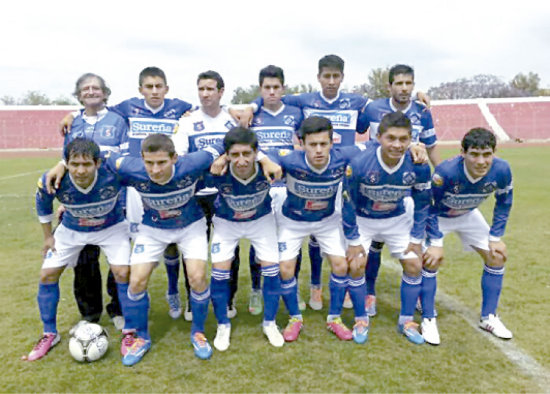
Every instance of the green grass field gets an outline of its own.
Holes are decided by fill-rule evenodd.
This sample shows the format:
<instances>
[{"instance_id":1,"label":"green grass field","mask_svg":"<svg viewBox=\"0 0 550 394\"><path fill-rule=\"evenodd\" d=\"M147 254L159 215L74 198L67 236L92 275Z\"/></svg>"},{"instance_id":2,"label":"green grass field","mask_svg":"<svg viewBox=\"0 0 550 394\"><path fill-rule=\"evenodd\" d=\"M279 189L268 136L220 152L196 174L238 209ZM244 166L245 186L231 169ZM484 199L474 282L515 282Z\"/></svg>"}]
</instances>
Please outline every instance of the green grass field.
<instances>
[{"instance_id":1,"label":"green grass field","mask_svg":"<svg viewBox=\"0 0 550 394\"><path fill-rule=\"evenodd\" d=\"M240 288L237 301L239 313L233 324L231 347L226 353L215 352L210 361L195 359L189 340L190 324L181 319L174 321L168 315L164 294L166 287L165 269L161 267L154 272L150 288L152 303L150 320L153 348L139 364L132 368L122 366L118 351L120 339L105 314L101 322L111 334L109 351L103 359L91 364L78 364L68 353L68 329L80 319L72 293L72 270L66 270L61 281L61 299L58 311L58 327L63 339L43 360L31 363L21 361L21 356L28 353L38 338L42 329L35 298L41 261L42 234L34 209L34 190L40 171L54 165L56 158L0 159L0 236L5 242L0 254L0 265L3 278L0 288L0 332L6 334L0 349L0 359L4 365L0 380L0 392L330 392L538 392L550 390L550 345L546 338L546 329L549 325L550 266L545 248L550 238L547 221L550 217L550 172L549 147L505 148L498 154L511 162L514 175L515 201L505 240L510 251L499 312L504 322L514 333L514 339L504 344L504 349L519 350L523 356L530 356L543 370L535 377L510 359L488 336L470 325L478 315L481 299L480 292L481 261L476 255L463 253L456 237L451 236L446 243L446 261L439 274L439 288L446 296L438 298L439 325L442 343L439 347L412 345L395 332L399 308L399 271L383 265L378 283L379 315L373 319L369 342L365 345L341 342L326 330L324 323L327 310L328 286L324 287L325 308L320 313L308 309L304 314L305 328L298 341L277 349L270 346L261 331L261 316L250 316L246 309L250 284L246 255L249 247L243 247ZM304 260L300 286L302 294L308 296L309 264ZM215 317L210 313L205 334L212 340L216 329ZM282 327L286 322L286 313L282 304L277 323ZM457 152L457 148L445 148L444 155L448 157ZM482 208L489 216L492 209L492 200ZM346 311L343 316L349 324L352 320L352 311ZM325 263L323 281L327 284L328 268Z\"/></svg>"}]
</instances>

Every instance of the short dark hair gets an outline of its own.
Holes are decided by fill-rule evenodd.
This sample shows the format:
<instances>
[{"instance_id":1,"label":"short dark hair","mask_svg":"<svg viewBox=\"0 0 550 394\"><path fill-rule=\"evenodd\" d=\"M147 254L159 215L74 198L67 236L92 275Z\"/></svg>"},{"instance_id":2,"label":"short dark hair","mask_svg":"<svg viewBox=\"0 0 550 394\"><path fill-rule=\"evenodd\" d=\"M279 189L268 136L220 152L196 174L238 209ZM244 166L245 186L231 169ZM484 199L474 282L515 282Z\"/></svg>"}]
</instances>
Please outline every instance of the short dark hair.
<instances>
[{"instance_id":1,"label":"short dark hair","mask_svg":"<svg viewBox=\"0 0 550 394\"><path fill-rule=\"evenodd\" d=\"M75 85L75 89L72 95L82 104L83 104L80 99L81 87L80 85L84 83L87 79L94 78L98 79L101 88L105 96L104 102L106 103L111 93L110 88L106 84L105 80L100 76L96 74L92 73L85 73L78 78Z\"/></svg>"},{"instance_id":2,"label":"short dark hair","mask_svg":"<svg viewBox=\"0 0 550 394\"><path fill-rule=\"evenodd\" d=\"M479 149L491 148L494 153L496 146L496 139L495 135L491 131L484 128L479 127L477 128L473 128L466 133L463 138L461 144L463 152L466 153L470 148Z\"/></svg>"},{"instance_id":3,"label":"short dark hair","mask_svg":"<svg viewBox=\"0 0 550 394\"><path fill-rule=\"evenodd\" d=\"M340 57L336 55L326 55L319 60L318 65L318 72L321 73L322 69L325 68L331 68L338 69L342 74L344 71L344 60Z\"/></svg>"},{"instance_id":4,"label":"short dark hair","mask_svg":"<svg viewBox=\"0 0 550 394\"><path fill-rule=\"evenodd\" d=\"M68 144L66 146L64 149L64 160L68 163L71 157L77 155L90 157L96 164L100 158L100 149L98 145L93 141L88 139L82 138L76 138Z\"/></svg>"},{"instance_id":5,"label":"short dark hair","mask_svg":"<svg viewBox=\"0 0 550 394\"><path fill-rule=\"evenodd\" d=\"M259 84L261 87L265 78L277 78L282 83L280 84L284 86L284 74L283 69L277 66L272 65L268 65L260 71L259 76Z\"/></svg>"},{"instance_id":6,"label":"short dark hair","mask_svg":"<svg viewBox=\"0 0 550 394\"><path fill-rule=\"evenodd\" d=\"M175 147L173 142L169 136L162 134L151 134L142 141L141 147L141 153L148 152L152 153L161 151L167 153L172 158L175 154Z\"/></svg>"},{"instance_id":7,"label":"short dark hair","mask_svg":"<svg viewBox=\"0 0 550 394\"><path fill-rule=\"evenodd\" d=\"M198 84L200 80L207 79L212 79L216 81L217 83L217 89L219 90L223 88L224 88L224 82L221 76L218 72L212 70L208 70L199 74L197 80L197 84Z\"/></svg>"},{"instance_id":8,"label":"short dark hair","mask_svg":"<svg viewBox=\"0 0 550 394\"><path fill-rule=\"evenodd\" d=\"M238 144L249 145L252 149L257 150L258 148L258 140L256 134L251 130L245 127L237 126L228 131L225 136L223 142L224 148L227 153L233 145Z\"/></svg>"},{"instance_id":9,"label":"short dark hair","mask_svg":"<svg viewBox=\"0 0 550 394\"><path fill-rule=\"evenodd\" d=\"M303 121L299 130L298 131L298 137L304 141L307 135L321 132L328 131L331 142L333 138L333 127L329 119L323 117L317 116L311 116Z\"/></svg>"},{"instance_id":10,"label":"short dark hair","mask_svg":"<svg viewBox=\"0 0 550 394\"><path fill-rule=\"evenodd\" d=\"M378 130L378 134L379 136L386 132L390 128L395 127L400 128L404 128L408 129L410 135L412 132L412 127L410 119L401 112L397 111L393 112L387 114L383 116L380 122Z\"/></svg>"},{"instance_id":11,"label":"short dark hair","mask_svg":"<svg viewBox=\"0 0 550 394\"><path fill-rule=\"evenodd\" d=\"M407 65L401 64L397 64L390 68L388 76L389 82L391 84L392 84L396 75L403 74L407 75L411 75L414 81L414 69L411 67Z\"/></svg>"},{"instance_id":12,"label":"short dark hair","mask_svg":"<svg viewBox=\"0 0 550 394\"><path fill-rule=\"evenodd\" d=\"M161 77L166 85L167 85L167 81L166 76L163 70L157 67L146 67L140 72L139 77L139 86L142 86L143 80L147 77Z\"/></svg>"}]
</instances>

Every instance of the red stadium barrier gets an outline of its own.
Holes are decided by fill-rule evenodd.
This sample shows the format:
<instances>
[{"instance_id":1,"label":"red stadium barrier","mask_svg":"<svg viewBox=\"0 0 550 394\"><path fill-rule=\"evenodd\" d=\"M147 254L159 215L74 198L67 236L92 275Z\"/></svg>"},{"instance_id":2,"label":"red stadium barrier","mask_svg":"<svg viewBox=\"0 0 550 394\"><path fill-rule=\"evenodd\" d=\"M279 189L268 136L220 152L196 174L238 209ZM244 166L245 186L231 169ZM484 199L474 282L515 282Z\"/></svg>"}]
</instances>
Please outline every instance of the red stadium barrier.
<instances>
[{"instance_id":1,"label":"red stadium barrier","mask_svg":"<svg viewBox=\"0 0 550 394\"><path fill-rule=\"evenodd\" d=\"M433 101L432 113L439 141L460 141L465 132L474 127L485 127L494 131L498 136L500 140L519 139L526 140L550 140L550 97L530 98L484 99ZM57 131L59 121L69 112L79 108L74 106L0 106L0 150L13 149L33 149L62 148L63 140Z\"/></svg>"}]
</instances>

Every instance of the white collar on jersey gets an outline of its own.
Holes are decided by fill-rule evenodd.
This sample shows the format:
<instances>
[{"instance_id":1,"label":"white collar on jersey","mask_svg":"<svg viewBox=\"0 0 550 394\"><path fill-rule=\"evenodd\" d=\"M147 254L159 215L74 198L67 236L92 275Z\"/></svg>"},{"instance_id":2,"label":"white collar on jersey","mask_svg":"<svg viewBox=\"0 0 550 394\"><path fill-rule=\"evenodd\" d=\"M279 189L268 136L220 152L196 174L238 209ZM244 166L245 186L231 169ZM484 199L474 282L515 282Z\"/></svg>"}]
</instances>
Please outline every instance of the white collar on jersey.
<instances>
[{"instance_id":1,"label":"white collar on jersey","mask_svg":"<svg viewBox=\"0 0 550 394\"><path fill-rule=\"evenodd\" d=\"M233 165L229 164L231 175L240 183L244 185L248 185L253 179L255 179L258 173L259 167L258 169L258 164L256 161L254 164L254 172L248 179L244 180L234 173L233 169Z\"/></svg>"},{"instance_id":2,"label":"white collar on jersey","mask_svg":"<svg viewBox=\"0 0 550 394\"><path fill-rule=\"evenodd\" d=\"M85 189L78 186L69 172L69 175L70 179L75 188L80 192L84 194L88 194L94 187L97 181L98 177L98 172L96 169L94 176L94 178L91 184L86 188Z\"/></svg>"},{"instance_id":3,"label":"white collar on jersey","mask_svg":"<svg viewBox=\"0 0 550 394\"><path fill-rule=\"evenodd\" d=\"M170 177L166 182L162 183L158 183L153 181L155 183L162 186L163 185L165 185L169 183L173 178L175 174L175 165L172 165L172 173Z\"/></svg>"},{"instance_id":4,"label":"white collar on jersey","mask_svg":"<svg viewBox=\"0 0 550 394\"><path fill-rule=\"evenodd\" d=\"M392 98L388 98L390 107L394 113L399 111L403 113L406 113L411 108L412 104L412 100L410 100L408 105L405 109L401 110L395 107L393 103Z\"/></svg>"},{"instance_id":5,"label":"white collar on jersey","mask_svg":"<svg viewBox=\"0 0 550 394\"><path fill-rule=\"evenodd\" d=\"M82 117L85 122L91 125L93 125L102 119L107 115L108 111L106 108L101 109L103 110L98 111L96 115L86 115L85 111L82 112Z\"/></svg>"},{"instance_id":6,"label":"white collar on jersey","mask_svg":"<svg viewBox=\"0 0 550 394\"><path fill-rule=\"evenodd\" d=\"M322 174L328 167L329 166L331 161L331 156L329 152L329 159L327 163L322 169L318 169L313 166L309 163L307 158L307 154L304 153L304 156L306 164L312 171L318 174Z\"/></svg>"},{"instance_id":7,"label":"white collar on jersey","mask_svg":"<svg viewBox=\"0 0 550 394\"><path fill-rule=\"evenodd\" d=\"M163 102L159 107L155 108L150 107L144 99L144 104L145 108L152 112L154 114L158 113L159 112L164 108L165 103L163 100Z\"/></svg>"},{"instance_id":8,"label":"white collar on jersey","mask_svg":"<svg viewBox=\"0 0 550 394\"><path fill-rule=\"evenodd\" d=\"M377 158L379 163L381 166L388 174L392 174L396 172L402 165L404 161L406 153L402 156L400 160L395 166L391 167L388 166L383 160L381 154L381 146L379 146L376 151Z\"/></svg>"},{"instance_id":9,"label":"white collar on jersey","mask_svg":"<svg viewBox=\"0 0 550 394\"><path fill-rule=\"evenodd\" d=\"M321 97L328 103L331 104L333 103L340 98L340 91L338 91L337 96L336 94L335 98L331 99L326 98L323 94L322 92L323 91L319 92Z\"/></svg>"},{"instance_id":10,"label":"white collar on jersey","mask_svg":"<svg viewBox=\"0 0 550 394\"><path fill-rule=\"evenodd\" d=\"M285 106L283 103L282 105L278 110L274 112L270 110L264 106L262 106L262 110L263 110L272 116L275 117L281 113L284 110Z\"/></svg>"},{"instance_id":11,"label":"white collar on jersey","mask_svg":"<svg viewBox=\"0 0 550 394\"><path fill-rule=\"evenodd\" d=\"M477 183L478 182L485 177L474 178L470 173L469 173L465 164L465 162L463 162L463 170L465 175L469 182L470 182L473 184Z\"/></svg>"}]
</instances>

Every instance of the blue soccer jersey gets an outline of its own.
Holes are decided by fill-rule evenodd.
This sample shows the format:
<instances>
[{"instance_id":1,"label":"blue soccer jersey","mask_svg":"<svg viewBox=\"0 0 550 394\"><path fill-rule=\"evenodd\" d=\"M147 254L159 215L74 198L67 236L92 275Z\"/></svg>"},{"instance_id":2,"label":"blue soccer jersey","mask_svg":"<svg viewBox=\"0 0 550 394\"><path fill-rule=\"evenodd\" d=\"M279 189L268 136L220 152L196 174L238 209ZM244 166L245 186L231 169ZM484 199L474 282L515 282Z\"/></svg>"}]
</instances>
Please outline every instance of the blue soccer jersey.
<instances>
[{"instance_id":1,"label":"blue soccer jersey","mask_svg":"<svg viewBox=\"0 0 550 394\"><path fill-rule=\"evenodd\" d=\"M233 222L242 222L255 220L271 213L271 198L269 194L270 187L270 183L264 176L257 163L255 163L255 174L245 181L237 177L233 172L231 164L229 167L229 173L222 176L208 176L207 181L207 185L218 189L218 194L214 204L216 216Z\"/></svg>"},{"instance_id":2,"label":"blue soccer jersey","mask_svg":"<svg viewBox=\"0 0 550 394\"><path fill-rule=\"evenodd\" d=\"M117 113L125 119L128 123L129 155L133 157L141 157L141 141L151 134L161 133L171 137L175 131L178 120L183 114L191 109L192 105L184 101L177 99L165 99L163 105L153 110L143 99L135 98L131 98L120 103L113 107L108 108Z\"/></svg>"},{"instance_id":3,"label":"blue soccer jersey","mask_svg":"<svg viewBox=\"0 0 550 394\"><path fill-rule=\"evenodd\" d=\"M126 121L119 115L106 109L97 112L97 116L87 116L83 111L74 119L71 126L70 132L65 135L64 146L77 138L82 138L94 141L100 148L102 157L108 152L113 152L126 154L128 150L128 129Z\"/></svg>"},{"instance_id":4,"label":"blue soccer jersey","mask_svg":"<svg viewBox=\"0 0 550 394\"><path fill-rule=\"evenodd\" d=\"M220 144L201 151L192 153L179 158L173 168L173 174L170 180L162 185L153 182L149 177L144 166L143 160L131 157L122 157L112 156L107 161L108 167L120 176L124 185L134 187L140 195L143 201L144 213L142 223L151 227L165 229L176 229L185 227L205 216L194 198L198 181L203 177L215 158L224 151Z\"/></svg>"},{"instance_id":5,"label":"blue soccer jersey","mask_svg":"<svg viewBox=\"0 0 550 394\"><path fill-rule=\"evenodd\" d=\"M499 158L494 158L491 168L485 176L474 180L466 170L463 157L459 156L444 161L436 167L432 177L433 205L430 210L430 215L427 228L428 236L431 240L443 238L443 234L439 231L437 216L451 218L463 215L475 209L494 192L496 201L493 213L493 221L490 231L490 237L499 238L504 235L505 230L513 200L513 189L511 169L507 161Z\"/></svg>"},{"instance_id":6,"label":"blue soccer jersey","mask_svg":"<svg viewBox=\"0 0 550 394\"><path fill-rule=\"evenodd\" d=\"M409 151L407 151L398 164L390 168L383 161L381 155L381 148L378 144L368 143L365 150L352 159L346 171L346 176L344 184L344 191L345 195L343 212L344 232L347 239L352 240L359 237L358 229L356 223L356 215L367 218L376 219L384 219L398 216L405 213L404 198L411 195L414 200L414 223L410 236L419 242L424 238L426 223L431 196L430 191L430 168L428 164L414 164Z\"/></svg>"},{"instance_id":7,"label":"blue soccer jersey","mask_svg":"<svg viewBox=\"0 0 550 394\"><path fill-rule=\"evenodd\" d=\"M302 110L297 107L283 104L278 111L272 112L263 106L254 116L250 129L255 132L258 139L259 147L262 151L267 152L274 151L282 149L293 150L296 132L299 128L303 119Z\"/></svg>"},{"instance_id":8,"label":"blue soccer jersey","mask_svg":"<svg viewBox=\"0 0 550 394\"><path fill-rule=\"evenodd\" d=\"M303 111L304 119L313 116L319 116L327 118L331 121L334 129L333 139L335 146L350 146L355 144L355 132L366 132L367 125L358 122L360 112L364 110L368 100L366 97L356 94L341 92L333 99L326 99L321 92L315 92L313 93L304 93L296 95L287 95L282 98L283 102L286 104L298 107ZM264 102L260 99L253 101L258 107Z\"/></svg>"},{"instance_id":9,"label":"blue soccer jersey","mask_svg":"<svg viewBox=\"0 0 550 394\"><path fill-rule=\"evenodd\" d=\"M309 164L304 151L294 151L290 152L281 150L276 154L268 155L283 168L287 189L287 196L283 204L282 211L283 215L293 220L300 221L314 222L330 216L335 212L335 201L339 185L343 178L346 167L350 160L362 150L364 146L352 146L331 149L329 163L322 169L317 169Z\"/></svg>"},{"instance_id":10,"label":"blue soccer jersey","mask_svg":"<svg viewBox=\"0 0 550 394\"><path fill-rule=\"evenodd\" d=\"M83 232L100 231L124 220L122 205L118 196L122 187L118 177L103 166L97 170L94 182L86 189L82 189L74 183L70 174L66 173L62 179L60 185L55 194L48 194L45 185L46 173L39 179L36 197L36 209L41 223L50 223L53 218L53 201L56 197L66 210L62 218L62 224L66 227L73 230Z\"/></svg>"},{"instance_id":11,"label":"blue soccer jersey","mask_svg":"<svg viewBox=\"0 0 550 394\"><path fill-rule=\"evenodd\" d=\"M412 127L412 143L422 142L427 147L432 147L437 144L437 139L432 117L431 112L422 104L415 101L411 101L408 107L401 112L410 119ZM370 138L373 139L378 136L378 129L380 122L384 115L398 111L392 103L391 98L383 98L372 101L368 104L364 111L359 115L359 124L366 124L370 130Z\"/></svg>"}]
</instances>

